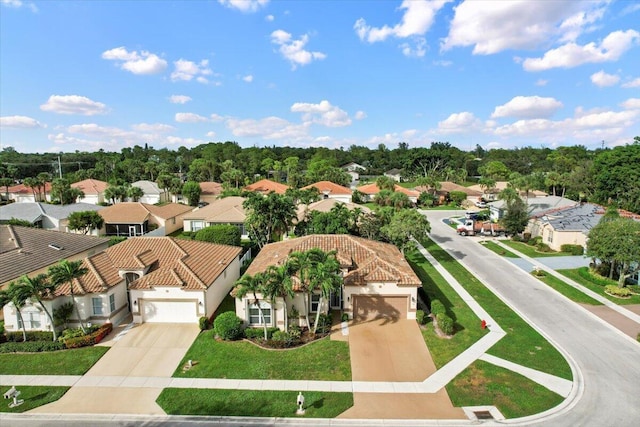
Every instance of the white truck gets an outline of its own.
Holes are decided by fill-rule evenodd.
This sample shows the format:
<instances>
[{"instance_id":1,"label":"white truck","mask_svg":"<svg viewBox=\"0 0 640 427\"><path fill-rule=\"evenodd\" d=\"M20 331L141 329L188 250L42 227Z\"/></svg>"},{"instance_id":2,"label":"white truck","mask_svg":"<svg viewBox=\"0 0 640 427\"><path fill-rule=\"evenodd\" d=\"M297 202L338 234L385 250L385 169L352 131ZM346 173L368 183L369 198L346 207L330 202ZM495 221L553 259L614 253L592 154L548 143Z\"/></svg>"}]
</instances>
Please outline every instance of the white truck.
<instances>
[{"instance_id":1,"label":"white truck","mask_svg":"<svg viewBox=\"0 0 640 427\"><path fill-rule=\"evenodd\" d=\"M477 234L495 236L506 236L506 231L500 224L489 221L483 221L471 219L466 219L458 225L456 229L457 233L462 236L472 236Z\"/></svg>"}]
</instances>

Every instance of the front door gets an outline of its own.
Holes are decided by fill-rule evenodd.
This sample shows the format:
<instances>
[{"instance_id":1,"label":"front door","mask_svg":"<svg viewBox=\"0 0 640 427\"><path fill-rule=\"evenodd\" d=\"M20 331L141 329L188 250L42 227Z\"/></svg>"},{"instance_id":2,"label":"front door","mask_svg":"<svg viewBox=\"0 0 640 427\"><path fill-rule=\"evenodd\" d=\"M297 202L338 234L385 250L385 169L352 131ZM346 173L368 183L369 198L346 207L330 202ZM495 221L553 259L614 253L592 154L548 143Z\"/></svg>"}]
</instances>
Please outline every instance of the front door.
<instances>
[{"instance_id":1,"label":"front door","mask_svg":"<svg viewBox=\"0 0 640 427\"><path fill-rule=\"evenodd\" d=\"M329 299L330 303L330 307L333 309L342 309L342 288L341 288L337 291L331 291Z\"/></svg>"},{"instance_id":2,"label":"front door","mask_svg":"<svg viewBox=\"0 0 640 427\"><path fill-rule=\"evenodd\" d=\"M129 225L129 237L135 237L136 235L136 226L134 225Z\"/></svg>"}]
</instances>

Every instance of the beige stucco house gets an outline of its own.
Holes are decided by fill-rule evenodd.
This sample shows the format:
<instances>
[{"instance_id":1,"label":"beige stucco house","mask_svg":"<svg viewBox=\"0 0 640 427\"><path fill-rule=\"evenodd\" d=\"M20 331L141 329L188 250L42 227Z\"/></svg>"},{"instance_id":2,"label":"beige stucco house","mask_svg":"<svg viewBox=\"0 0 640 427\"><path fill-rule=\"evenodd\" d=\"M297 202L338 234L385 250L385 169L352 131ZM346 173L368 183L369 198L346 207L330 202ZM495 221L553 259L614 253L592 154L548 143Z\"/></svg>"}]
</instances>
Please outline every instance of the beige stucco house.
<instances>
[{"instance_id":1,"label":"beige stucco house","mask_svg":"<svg viewBox=\"0 0 640 427\"><path fill-rule=\"evenodd\" d=\"M187 205L172 203L168 203L160 206L137 202L122 202L105 208L99 211L104 220L104 226L101 233L110 236L121 236L130 237L141 236L146 234L153 230L160 235L168 235L179 229L183 228L183 219L186 214L192 211L195 208Z\"/></svg>"},{"instance_id":2,"label":"beige stucco house","mask_svg":"<svg viewBox=\"0 0 640 427\"><path fill-rule=\"evenodd\" d=\"M334 199L340 202L347 203L351 203L352 199L352 191L348 188L334 183L330 181L320 181L309 185L302 188L302 190L308 190L306 189L316 188L322 199Z\"/></svg>"},{"instance_id":3,"label":"beige stucco house","mask_svg":"<svg viewBox=\"0 0 640 427\"><path fill-rule=\"evenodd\" d=\"M242 239L249 239L248 232L245 228L244 224L246 219L246 214L243 205L245 198L236 196L232 196L215 200L208 205L193 211L185 215L183 219L185 232L196 232L204 228L214 225L234 225L240 230Z\"/></svg>"}]
</instances>

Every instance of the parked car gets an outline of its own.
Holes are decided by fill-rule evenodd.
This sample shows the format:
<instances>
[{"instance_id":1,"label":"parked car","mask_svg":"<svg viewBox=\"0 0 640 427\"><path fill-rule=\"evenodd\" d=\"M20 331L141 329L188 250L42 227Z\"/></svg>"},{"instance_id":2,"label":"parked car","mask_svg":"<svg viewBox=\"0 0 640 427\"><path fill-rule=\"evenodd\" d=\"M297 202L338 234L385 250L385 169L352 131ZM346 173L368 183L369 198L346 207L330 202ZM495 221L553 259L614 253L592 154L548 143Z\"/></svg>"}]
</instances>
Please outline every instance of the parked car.
<instances>
[{"instance_id":1,"label":"parked car","mask_svg":"<svg viewBox=\"0 0 640 427\"><path fill-rule=\"evenodd\" d=\"M479 208L485 208L487 207L487 203L484 201L477 201L476 203L475 201L475 206Z\"/></svg>"}]
</instances>

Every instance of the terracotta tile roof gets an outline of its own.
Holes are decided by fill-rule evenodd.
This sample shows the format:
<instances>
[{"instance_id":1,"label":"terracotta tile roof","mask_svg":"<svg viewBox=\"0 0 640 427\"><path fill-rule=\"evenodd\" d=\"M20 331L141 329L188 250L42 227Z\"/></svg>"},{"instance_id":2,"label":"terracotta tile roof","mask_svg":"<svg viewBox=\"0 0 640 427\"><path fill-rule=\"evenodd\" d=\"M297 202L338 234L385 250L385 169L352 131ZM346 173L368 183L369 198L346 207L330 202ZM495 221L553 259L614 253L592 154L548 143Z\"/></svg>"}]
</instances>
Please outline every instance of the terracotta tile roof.
<instances>
[{"instance_id":1,"label":"terracotta tile roof","mask_svg":"<svg viewBox=\"0 0 640 427\"><path fill-rule=\"evenodd\" d=\"M6 225L0 225L0 283L4 283L29 273L49 266L65 258L71 258L86 251L93 249L101 249L106 246L108 239L106 238L32 228ZM54 245L62 249L55 249L48 245Z\"/></svg>"},{"instance_id":2,"label":"terracotta tile roof","mask_svg":"<svg viewBox=\"0 0 640 427\"><path fill-rule=\"evenodd\" d=\"M265 194L272 192L280 194L284 194L289 187L289 186L266 179L262 179L243 188L248 191L259 192Z\"/></svg>"},{"instance_id":3,"label":"terracotta tile roof","mask_svg":"<svg viewBox=\"0 0 640 427\"><path fill-rule=\"evenodd\" d=\"M152 214L157 217L164 219L169 219L193 211L194 207L187 205L176 203L168 203L163 205L159 206L147 204L143 204L146 209Z\"/></svg>"},{"instance_id":4,"label":"terracotta tile roof","mask_svg":"<svg viewBox=\"0 0 640 427\"><path fill-rule=\"evenodd\" d=\"M376 194L380 192L380 190L376 184L372 183L373 184L368 184L357 188L357 190L365 194L372 195ZM394 188L394 191L403 193L410 197L419 197L421 192L417 191L408 189L396 184Z\"/></svg>"},{"instance_id":5,"label":"terracotta tile roof","mask_svg":"<svg viewBox=\"0 0 640 427\"><path fill-rule=\"evenodd\" d=\"M483 195L482 191L476 190L470 187L466 187L452 182L445 181L440 183L440 188L437 192L443 192L448 193L452 191L460 191L465 193L469 196L474 197L479 197ZM427 192L432 190L428 188L423 186L419 186L414 189L420 192Z\"/></svg>"},{"instance_id":6,"label":"terracotta tile roof","mask_svg":"<svg viewBox=\"0 0 640 427\"><path fill-rule=\"evenodd\" d=\"M10 186L8 192L12 194L33 194L33 191L38 192L37 188L33 190L29 187L28 187L21 183L13 186ZM51 182L46 182L44 186L44 192L46 193L50 193L51 191Z\"/></svg>"},{"instance_id":7,"label":"terracotta tile roof","mask_svg":"<svg viewBox=\"0 0 640 427\"><path fill-rule=\"evenodd\" d=\"M338 260L343 268L349 270L344 277L345 285L352 286L359 286L380 280L387 282L395 282L400 286L407 286L414 287L421 286L421 281L415 274L399 250L393 245L348 235L312 235L270 244L265 246L247 269L246 273L251 275L264 271L271 265L283 264L291 252L304 251L316 248L326 251L336 250Z\"/></svg>"},{"instance_id":8,"label":"terracotta tile roof","mask_svg":"<svg viewBox=\"0 0 640 427\"><path fill-rule=\"evenodd\" d=\"M86 195L97 195L103 193L109 184L103 181L91 179L87 179L71 184L71 187L79 189Z\"/></svg>"},{"instance_id":9,"label":"terracotta tile roof","mask_svg":"<svg viewBox=\"0 0 640 427\"><path fill-rule=\"evenodd\" d=\"M113 246L101 253L88 258L83 261L84 266L90 271L74 282L74 292L79 295L87 293L99 293L122 282L123 278L118 272L130 270L146 270L146 274L129 284L129 289L148 289L165 286L178 286L186 290L204 290L209 288L215 280L240 254L242 249L237 247L165 237L135 237ZM59 288L58 295L70 295L70 289L67 284Z\"/></svg>"},{"instance_id":10,"label":"terracotta tile roof","mask_svg":"<svg viewBox=\"0 0 640 427\"><path fill-rule=\"evenodd\" d=\"M320 181L302 188L303 190L313 188L311 187L317 188L321 195L325 193L333 195L351 195L352 191L348 188L334 183L330 181Z\"/></svg>"},{"instance_id":11,"label":"terracotta tile roof","mask_svg":"<svg viewBox=\"0 0 640 427\"><path fill-rule=\"evenodd\" d=\"M142 223L151 215L163 219L169 219L191 211L195 208L187 205L172 203L168 203L161 206L152 205L139 202L121 202L105 208L99 211L105 222L110 224L121 223Z\"/></svg>"},{"instance_id":12,"label":"terracotta tile roof","mask_svg":"<svg viewBox=\"0 0 640 427\"><path fill-rule=\"evenodd\" d=\"M325 212L329 212L334 206L338 204L342 204L346 206L350 211L356 209L360 209L364 213L368 213L373 212L369 208L365 206L352 203L345 203L335 199L327 198L329 199L324 199L311 203L308 205L300 204L297 208L297 216L299 221L303 220L305 216L305 213L312 211Z\"/></svg>"},{"instance_id":13,"label":"terracotta tile roof","mask_svg":"<svg viewBox=\"0 0 640 427\"><path fill-rule=\"evenodd\" d=\"M220 194L223 190L222 184L215 182L200 182L199 185L201 189L201 195L212 195L216 196Z\"/></svg>"},{"instance_id":14,"label":"terracotta tile roof","mask_svg":"<svg viewBox=\"0 0 640 427\"><path fill-rule=\"evenodd\" d=\"M242 205L246 199L242 197L234 196L215 200L205 207L197 209L185 215L182 219L189 220L202 220L210 222L229 223L240 223L244 222L246 218L246 214Z\"/></svg>"}]
</instances>

